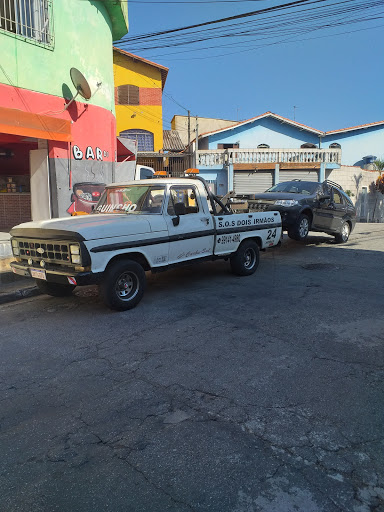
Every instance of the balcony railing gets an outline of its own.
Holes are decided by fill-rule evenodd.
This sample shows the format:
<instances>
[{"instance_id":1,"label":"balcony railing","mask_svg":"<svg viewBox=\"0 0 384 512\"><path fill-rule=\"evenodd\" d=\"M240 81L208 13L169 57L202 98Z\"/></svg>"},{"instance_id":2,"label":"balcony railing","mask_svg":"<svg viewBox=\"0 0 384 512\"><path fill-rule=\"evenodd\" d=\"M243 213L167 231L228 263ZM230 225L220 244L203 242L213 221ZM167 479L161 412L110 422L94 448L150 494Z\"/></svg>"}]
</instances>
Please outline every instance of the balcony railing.
<instances>
[{"instance_id":1,"label":"balcony railing","mask_svg":"<svg viewBox=\"0 0 384 512\"><path fill-rule=\"evenodd\" d=\"M264 164L297 163L303 164L324 163L341 164L341 149L227 149L225 150L215 149L213 150L198 150L198 165L205 166L211 166L235 164Z\"/></svg>"}]
</instances>

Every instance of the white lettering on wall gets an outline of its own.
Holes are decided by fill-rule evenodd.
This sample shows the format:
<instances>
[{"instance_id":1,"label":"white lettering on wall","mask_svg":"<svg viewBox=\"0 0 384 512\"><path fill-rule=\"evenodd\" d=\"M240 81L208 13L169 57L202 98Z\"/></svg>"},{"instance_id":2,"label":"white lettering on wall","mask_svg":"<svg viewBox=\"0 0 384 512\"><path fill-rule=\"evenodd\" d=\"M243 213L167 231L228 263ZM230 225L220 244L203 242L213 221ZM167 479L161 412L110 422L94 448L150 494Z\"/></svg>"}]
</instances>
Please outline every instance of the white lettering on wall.
<instances>
[{"instance_id":1,"label":"white lettering on wall","mask_svg":"<svg viewBox=\"0 0 384 512\"><path fill-rule=\"evenodd\" d=\"M95 152L94 149L90 146L88 146L85 151L85 159L90 160L88 159L103 161L103 153L105 155L104 156L108 156L108 152L104 151L103 151L98 147L95 148ZM77 160L81 160L84 158L84 154L82 150L76 145L74 145L72 150L73 154L73 157ZM96 155L95 157L95 153L96 151Z\"/></svg>"},{"instance_id":2,"label":"white lettering on wall","mask_svg":"<svg viewBox=\"0 0 384 512\"><path fill-rule=\"evenodd\" d=\"M86 154L85 157L86 159L90 159L90 157L93 161L95 158L95 156L93 150L91 146L88 146L86 150Z\"/></svg>"},{"instance_id":3,"label":"white lettering on wall","mask_svg":"<svg viewBox=\"0 0 384 512\"><path fill-rule=\"evenodd\" d=\"M76 160L81 160L83 157L83 153L77 145L74 145L73 148L73 155Z\"/></svg>"}]
</instances>

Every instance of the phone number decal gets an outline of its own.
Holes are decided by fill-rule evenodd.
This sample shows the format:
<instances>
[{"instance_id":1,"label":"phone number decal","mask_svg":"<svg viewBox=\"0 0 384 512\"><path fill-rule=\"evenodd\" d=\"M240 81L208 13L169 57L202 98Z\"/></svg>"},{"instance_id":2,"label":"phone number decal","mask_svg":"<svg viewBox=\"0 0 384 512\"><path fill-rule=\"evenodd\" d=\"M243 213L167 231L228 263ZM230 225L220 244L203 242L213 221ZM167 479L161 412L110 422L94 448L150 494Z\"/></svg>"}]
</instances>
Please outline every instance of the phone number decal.
<instances>
[{"instance_id":1,"label":"phone number decal","mask_svg":"<svg viewBox=\"0 0 384 512\"><path fill-rule=\"evenodd\" d=\"M231 235L223 235L218 237L217 239L217 243L220 244L226 244L236 242L240 242L240 234L235 234Z\"/></svg>"}]
</instances>

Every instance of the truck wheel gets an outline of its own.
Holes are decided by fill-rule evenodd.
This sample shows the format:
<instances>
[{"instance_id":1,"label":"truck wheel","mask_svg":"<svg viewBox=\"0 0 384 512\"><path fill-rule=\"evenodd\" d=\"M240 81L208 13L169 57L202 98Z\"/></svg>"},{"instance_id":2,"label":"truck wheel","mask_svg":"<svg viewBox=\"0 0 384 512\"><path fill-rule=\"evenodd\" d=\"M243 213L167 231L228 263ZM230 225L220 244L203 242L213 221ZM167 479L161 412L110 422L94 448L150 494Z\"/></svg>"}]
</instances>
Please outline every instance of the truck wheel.
<instances>
[{"instance_id":1,"label":"truck wheel","mask_svg":"<svg viewBox=\"0 0 384 512\"><path fill-rule=\"evenodd\" d=\"M101 297L106 305L111 309L119 311L125 311L133 308L139 303L143 296L145 287L145 272L142 266L138 262L125 260L126 261L118 261L110 266L107 270L104 278L100 286Z\"/></svg>"},{"instance_id":2,"label":"truck wheel","mask_svg":"<svg viewBox=\"0 0 384 512\"><path fill-rule=\"evenodd\" d=\"M40 291L45 294L56 297L61 297L70 296L75 288L75 285L55 283L49 282L42 280L35 280L37 286Z\"/></svg>"},{"instance_id":3,"label":"truck wheel","mask_svg":"<svg viewBox=\"0 0 384 512\"><path fill-rule=\"evenodd\" d=\"M252 240L246 240L241 244L236 252L230 259L230 263L232 272L237 275L241 276L245 276L253 274L256 270L258 266L259 262L259 248L256 242Z\"/></svg>"},{"instance_id":4,"label":"truck wheel","mask_svg":"<svg viewBox=\"0 0 384 512\"><path fill-rule=\"evenodd\" d=\"M305 240L309 232L310 226L310 221L308 216L304 214L301 214L298 219L294 226L290 229L288 231L288 235L290 238L298 241Z\"/></svg>"}]
</instances>

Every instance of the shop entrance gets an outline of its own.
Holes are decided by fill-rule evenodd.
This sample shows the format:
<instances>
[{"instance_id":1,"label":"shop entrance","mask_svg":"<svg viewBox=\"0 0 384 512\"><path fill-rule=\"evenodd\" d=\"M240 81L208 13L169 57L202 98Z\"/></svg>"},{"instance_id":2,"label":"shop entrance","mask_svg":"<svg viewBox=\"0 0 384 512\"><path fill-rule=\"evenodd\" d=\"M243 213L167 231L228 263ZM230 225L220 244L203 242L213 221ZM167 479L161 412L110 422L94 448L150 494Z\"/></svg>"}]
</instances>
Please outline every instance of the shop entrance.
<instances>
[{"instance_id":1,"label":"shop entrance","mask_svg":"<svg viewBox=\"0 0 384 512\"><path fill-rule=\"evenodd\" d=\"M14 226L22 222L32 221L31 204L31 181L30 158L30 151L38 148L38 140L17 135L0 133L0 231L8 231Z\"/></svg>"}]
</instances>

